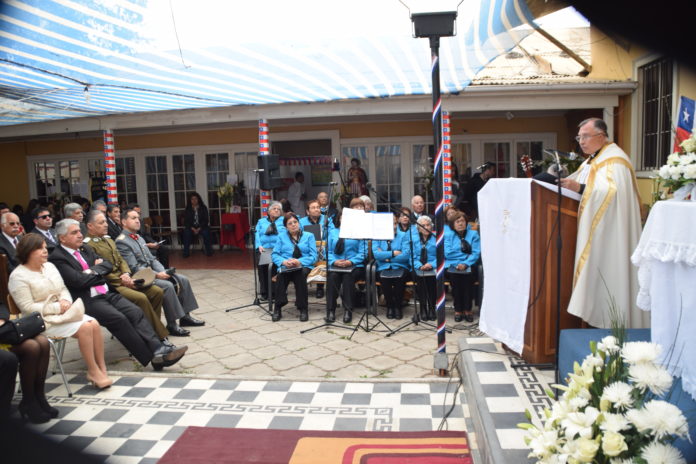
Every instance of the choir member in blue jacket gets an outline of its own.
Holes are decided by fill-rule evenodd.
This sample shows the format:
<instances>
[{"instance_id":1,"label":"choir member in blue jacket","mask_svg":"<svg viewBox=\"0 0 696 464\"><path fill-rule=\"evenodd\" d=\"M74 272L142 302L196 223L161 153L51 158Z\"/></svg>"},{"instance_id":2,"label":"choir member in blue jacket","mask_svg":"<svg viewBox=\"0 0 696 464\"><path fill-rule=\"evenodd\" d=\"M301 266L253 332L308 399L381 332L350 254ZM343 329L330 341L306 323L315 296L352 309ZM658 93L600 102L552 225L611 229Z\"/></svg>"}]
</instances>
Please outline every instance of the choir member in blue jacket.
<instances>
[{"instance_id":1,"label":"choir member in blue jacket","mask_svg":"<svg viewBox=\"0 0 696 464\"><path fill-rule=\"evenodd\" d=\"M304 322L308 320L308 301L307 276L317 260L317 254L316 243L314 235L301 229L297 215L288 212L284 218L284 230L280 232L272 254L274 266L278 271L275 289L275 303L272 318L274 323L282 318L281 308L288 303L287 294L287 288L290 281L294 283L296 297L296 306L300 313L299 319Z\"/></svg>"},{"instance_id":2,"label":"choir member in blue jacket","mask_svg":"<svg viewBox=\"0 0 696 464\"><path fill-rule=\"evenodd\" d=\"M359 240L339 238L341 217L340 212L335 218L335 228L329 232L327 247L328 251L328 263L329 267L327 286L327 313L326 318L327 322L335 322L335 311L339 290L341 293L342 305L344 309L343 320L345 324L351 322L354 305L355 282L365 278L364 262L366 257L366 246L364 240ZM340 272L332 269L346 269L347 272Z\"/></svg>"},{"instance_id":3,"label":"choir member in blue jacket","mask_svg":"<svg viewBox=\"0 0 696 464\"><path fill-rule=\"evenodd\" d=\"M319 200L314 199L307 202L306 209L306 215L300 219L300 225L303 229L308 226L313 225L319 225L321 232L321 241L318 243L324 243L326 239L325 222L325 215L322 214ZM324 283L317 283L316 298L324 298ZM324 259L324 252L319 244L317 249L320 261Z\"/></svg>"},{"instance_id":4,"label":"choir member in blue jacket","mask_svg":"<svg viewBox=\"0 0 696 464\"><path fill-rule=\"evenodd\" d=\"M406 237L406 235L399 237L395 236L394 240L389 241L381 240L383 241L372 240L372 253L376 261L377 265L378 280L387 305L387 319L402 319L403 315L401 305L408 274L406 273L410 268L410 251L408 243L403 243L402 237ZM397 219L395 215L394 220L394 228L396 229L397 223Z\"/></svg>"},{"instance_id":5,"label":"choir member in blue jacket","mask_svg":"<svg viewBox=\"0 0 696 464\"><path fill-rule=\"evenodd\" d=\"M283 228L282 206L280 202L272 202L267 211L267 217L260 218L255 229L255 245L259 254L267 250L272 250L274 247L280 232ZM259 274L261 299L266 300L268 296L269 263L264 265L259 264L258 268Z\"/></svg>"},{"instance_id":6,"label":"choir member in blue jacket","mask_svg":"<svg viewBox=\"0 0 696 464\"><path fill-rule=\"evenodd\" d=\"M477 263L480 257L480 241L478 231L468 228L468 222L465 214L460 212L453 217L453 232L445 242L445 256L446 276L451 284L455 310L455 322L460 322L462 318L468 322L473 322L472 305L474 278L471 268Z\"/></svg>"},{"instance_id":7,"label":"choir member in blue jacket","mask_svg":"<svg viewBox=\"0 0 696 464\"><path fill-rule=\"evenodd\" d=\"M421 216L417 222L419 224L418 229L417 239L413 241L413 263L416 273L416 288L418 296L420 308L420 316L421 320L436 320L435 304L436 296L436 279L435 275L419 275L418 271L430 273L435 271L436 267L436 240L433 230L433 224L432 219L428 216Z\"/></svg>"}]
</instances>

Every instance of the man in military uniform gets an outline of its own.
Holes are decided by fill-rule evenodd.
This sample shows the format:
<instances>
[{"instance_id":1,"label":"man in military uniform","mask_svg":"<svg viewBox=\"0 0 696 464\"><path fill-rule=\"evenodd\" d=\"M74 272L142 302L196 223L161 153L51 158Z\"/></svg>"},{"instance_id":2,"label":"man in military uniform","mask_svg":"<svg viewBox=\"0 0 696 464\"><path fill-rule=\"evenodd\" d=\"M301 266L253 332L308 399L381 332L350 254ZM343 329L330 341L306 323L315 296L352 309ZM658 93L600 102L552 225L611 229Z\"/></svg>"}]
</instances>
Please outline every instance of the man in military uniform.
<instances>
[{"instance_id":1,"label":"man in military uniform","mask_svg":"<svg viewBox=\"0 0 696 464\"><path fill-rule=\"evenodd\" d=\"M93 251L103 259L112 263L114 269L105 276L107 283L118 291L122 296L140 307L160 339L165 340L169 333L161 321L163 295L163 289L153 285L145 289L137 289L131 277L131 271L128 265L118 251L113 240L106 235L108 225L104 214L98 210L90 210L87 219L87 226L88 234L84 241L87 246L91 247Z\"/></svg>"},{"instance_id":2,"label":"man in military uniform","mask_svg":"<svg viewBox=\"0 0 696 464\"><path fill-rule=\"evenodd\" d=\"M126 261L132 271L136 272L144 268L151 268L156 274L155 285L164 290L164 299L163 306L167 323L167 329L171 335L182 336L188 336L190 332L180 326L201 326L206 323L191 316L191 312L199 307L187 277L177 273L174 277L167 273L165 268L152 254L147 246L143 237L138 234L140 227L140 220L139 213L133 209L128 208L122 212L121 217L122 232L115 241L117 249ZM175 277L179 287L178 293L175 287L173 281Z\"/></svg>"}]
</instances>

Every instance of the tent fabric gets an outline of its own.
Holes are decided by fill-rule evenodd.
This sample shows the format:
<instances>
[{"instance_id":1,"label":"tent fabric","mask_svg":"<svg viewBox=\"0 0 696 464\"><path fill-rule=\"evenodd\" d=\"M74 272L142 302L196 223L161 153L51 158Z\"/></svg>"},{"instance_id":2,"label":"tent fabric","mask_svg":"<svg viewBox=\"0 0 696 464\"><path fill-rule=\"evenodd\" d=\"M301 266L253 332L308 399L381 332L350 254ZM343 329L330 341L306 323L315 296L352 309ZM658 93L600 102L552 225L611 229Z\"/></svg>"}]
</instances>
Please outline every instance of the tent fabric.
<instances>
[{"instance_id":1,"label":"tent fabric","mask_svg":"<svg viewBox=\"0 0 696 464\"><path fill-rule=\"evenodd\" d=\"M216 13L211 4L195 18L151 11L167 3L160 0L5 0L0 5L0 126L70 118L177 109L298 102L313 102L428 94L431 90L429 40L413 38L408 12L397 0L393 2L394 13L379 20L403 24L398 33L376 27L364 31L356 24L356 33L342 37L296 35L289 33L283 36L264 34L260 23L258 35L237 37L230 31L229 39L190 47L178 40L162 43L153 33L157 31L158 21L169 26L192 21L199 23L202 37L206 34L206 22ZM480 69L497 56L509 50L533 30L533 18L524 0L467 0L467 14L459 13L456 37L442 38L440 51L441 89L442 93L455 93L464 89ZM370 1L354 0L350 5L369 9ZM255 5L272 13L274 0ZM319 20L342 21L334 15ZM246 19L242 17L235 20L241 25ZM290 3L301 5L305 0Z\"/></svg>"}]
</instances>

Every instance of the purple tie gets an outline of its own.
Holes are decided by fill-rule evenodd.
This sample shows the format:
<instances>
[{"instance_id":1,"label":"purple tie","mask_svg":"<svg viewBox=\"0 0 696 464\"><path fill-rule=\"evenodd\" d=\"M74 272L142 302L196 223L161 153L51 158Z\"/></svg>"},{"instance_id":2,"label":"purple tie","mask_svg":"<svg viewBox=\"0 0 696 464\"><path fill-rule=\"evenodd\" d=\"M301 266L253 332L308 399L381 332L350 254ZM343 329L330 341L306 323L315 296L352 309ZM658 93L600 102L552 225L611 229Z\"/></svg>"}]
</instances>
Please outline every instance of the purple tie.
<instances>
[{"instance_id":1,"label":"purple tie","mask_svg":"<svg viewBox=\"0 0 696 464\"><path fill-rule=\"evenodd\" d=\"M82 267L83 271L89 269L89 267L82 257L78 250L74 251L74 255ZM94 286L94 288L97 292L98 293L102 295L107 293L107 289L105 285L101 285Z\"/></svg>"}]
</instances>

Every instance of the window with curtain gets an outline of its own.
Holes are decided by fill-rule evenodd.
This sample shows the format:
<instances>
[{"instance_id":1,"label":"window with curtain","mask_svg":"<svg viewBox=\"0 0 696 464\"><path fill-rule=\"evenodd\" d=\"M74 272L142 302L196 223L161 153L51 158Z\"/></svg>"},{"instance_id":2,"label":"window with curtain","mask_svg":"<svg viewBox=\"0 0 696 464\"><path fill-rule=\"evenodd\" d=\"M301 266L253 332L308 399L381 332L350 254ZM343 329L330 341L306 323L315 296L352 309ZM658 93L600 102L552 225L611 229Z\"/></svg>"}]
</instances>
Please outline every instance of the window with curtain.
<instances>
[{"instance_id":1,"label":"window with curtain","mask_svg":"<svg viewBox=\"0 0 696 464\"><path fill-rule=\"evenodd\" d=\"M656 169L665 164L672 147L670 145L672 135L671 114L673 95L672 83L673 79L673 61L668 58L661 58L638 68L638 79L641 86L642 119L641 138L642 143L640 169L645 170Z\"/></svg>"},{"instance_id":2,"label":"window with curtain","mask_svg":"<svg viewBox=\"0 0 696 464\"><path fill-rule=\"evenodd\" d=\"M376 170L375 179L375 188L378 193L376 200L375 209L381 212L387 212L391 211L390 206L397 207L402 206L401 183L401 145L379 145L375 147L375 166Z\"/></svg>"},{"instance_id":3,"label":"window with curtain","mask_svg":"<svg viewBox=\"0 0 696 464\"><path fill-rule=\"evenodd\" d=\"M168 176L168 165L166 156L146 156L145 159L146 170L145 168L147 190L147 194L149 215L152 219L158 231L167 230L171 230L169 191Z\"/></svg>"},{"instance_id":4,"label":"window with curtain","mask_svg":"<svg viewBox=\"0 0 696 464\"><path fill-rule=\"evenodd\" d=\"M195 163L193 154L184 154L182 155L172 155L172 162L174 201L174 205L178 228L183 229L183 215L187 204L188 194L192 192L196 191ZM200 196L205 199L205 194Z\"/></svg>"},{"instance_id":5,"label":"window with curtain","mask_svg":"<svg viewBox=\"0 0 696 464\"><path fill-rule=\"evenodd\" d=\"M496 163L496 173L495 177L503 178L511 176L510 171L510 166L511 162L510 157L510 143L504 142L486 142L484 145L484 162L491 162Z\"/></svg>"},{"instance_id":6,"label":"window with curtain","mask_svg":"<svg viewBox=\"0 0 696 464\"><path fill-rule=\"evenodd\" d=\"M137 203L136 171L135 166L135 157L116 157L116 171L117 187L118 201L120 205Z\"/></svg>"},{"instance_id":7,"label":"window with curtain","mask_svg":"<svg viewBox=\"0 0 696 464\"><path fill-rule=\"evenodd\" d=\"M72 201L76 201L83 196L90 196L86 191L83 195L80 195L81 190L79 185L80 181L80 163L76 160L69 161L59 161L60 187L60 191L66 194Z\"/></svg>"},{"instance_id":8,"label":"window with curtain","mask_svg":"<svg viewBox=\"0 0 696 464\"><path fill-rule=\"evenodd\" d=\"M56 166L54 162L35 162L34 167L36 187L36 196L39 202L47 202L53 195L56 191L55 184L56 186Z\"/></svg>"},{"instance_id":9,"label":"window with curtain","mask_svg":"<svg viewBox=\"0 0 696 464\"><path fill-rule=\"evenodd\" d=\"M210 218L210 226L212 231L219 231L221 215L224 211L224 204L221 204L217 193L219 187L226 183L229 172L229 157L228 153L213 153L211 154L206 154L207 201Z\"/></svg>"}]
</instances>

